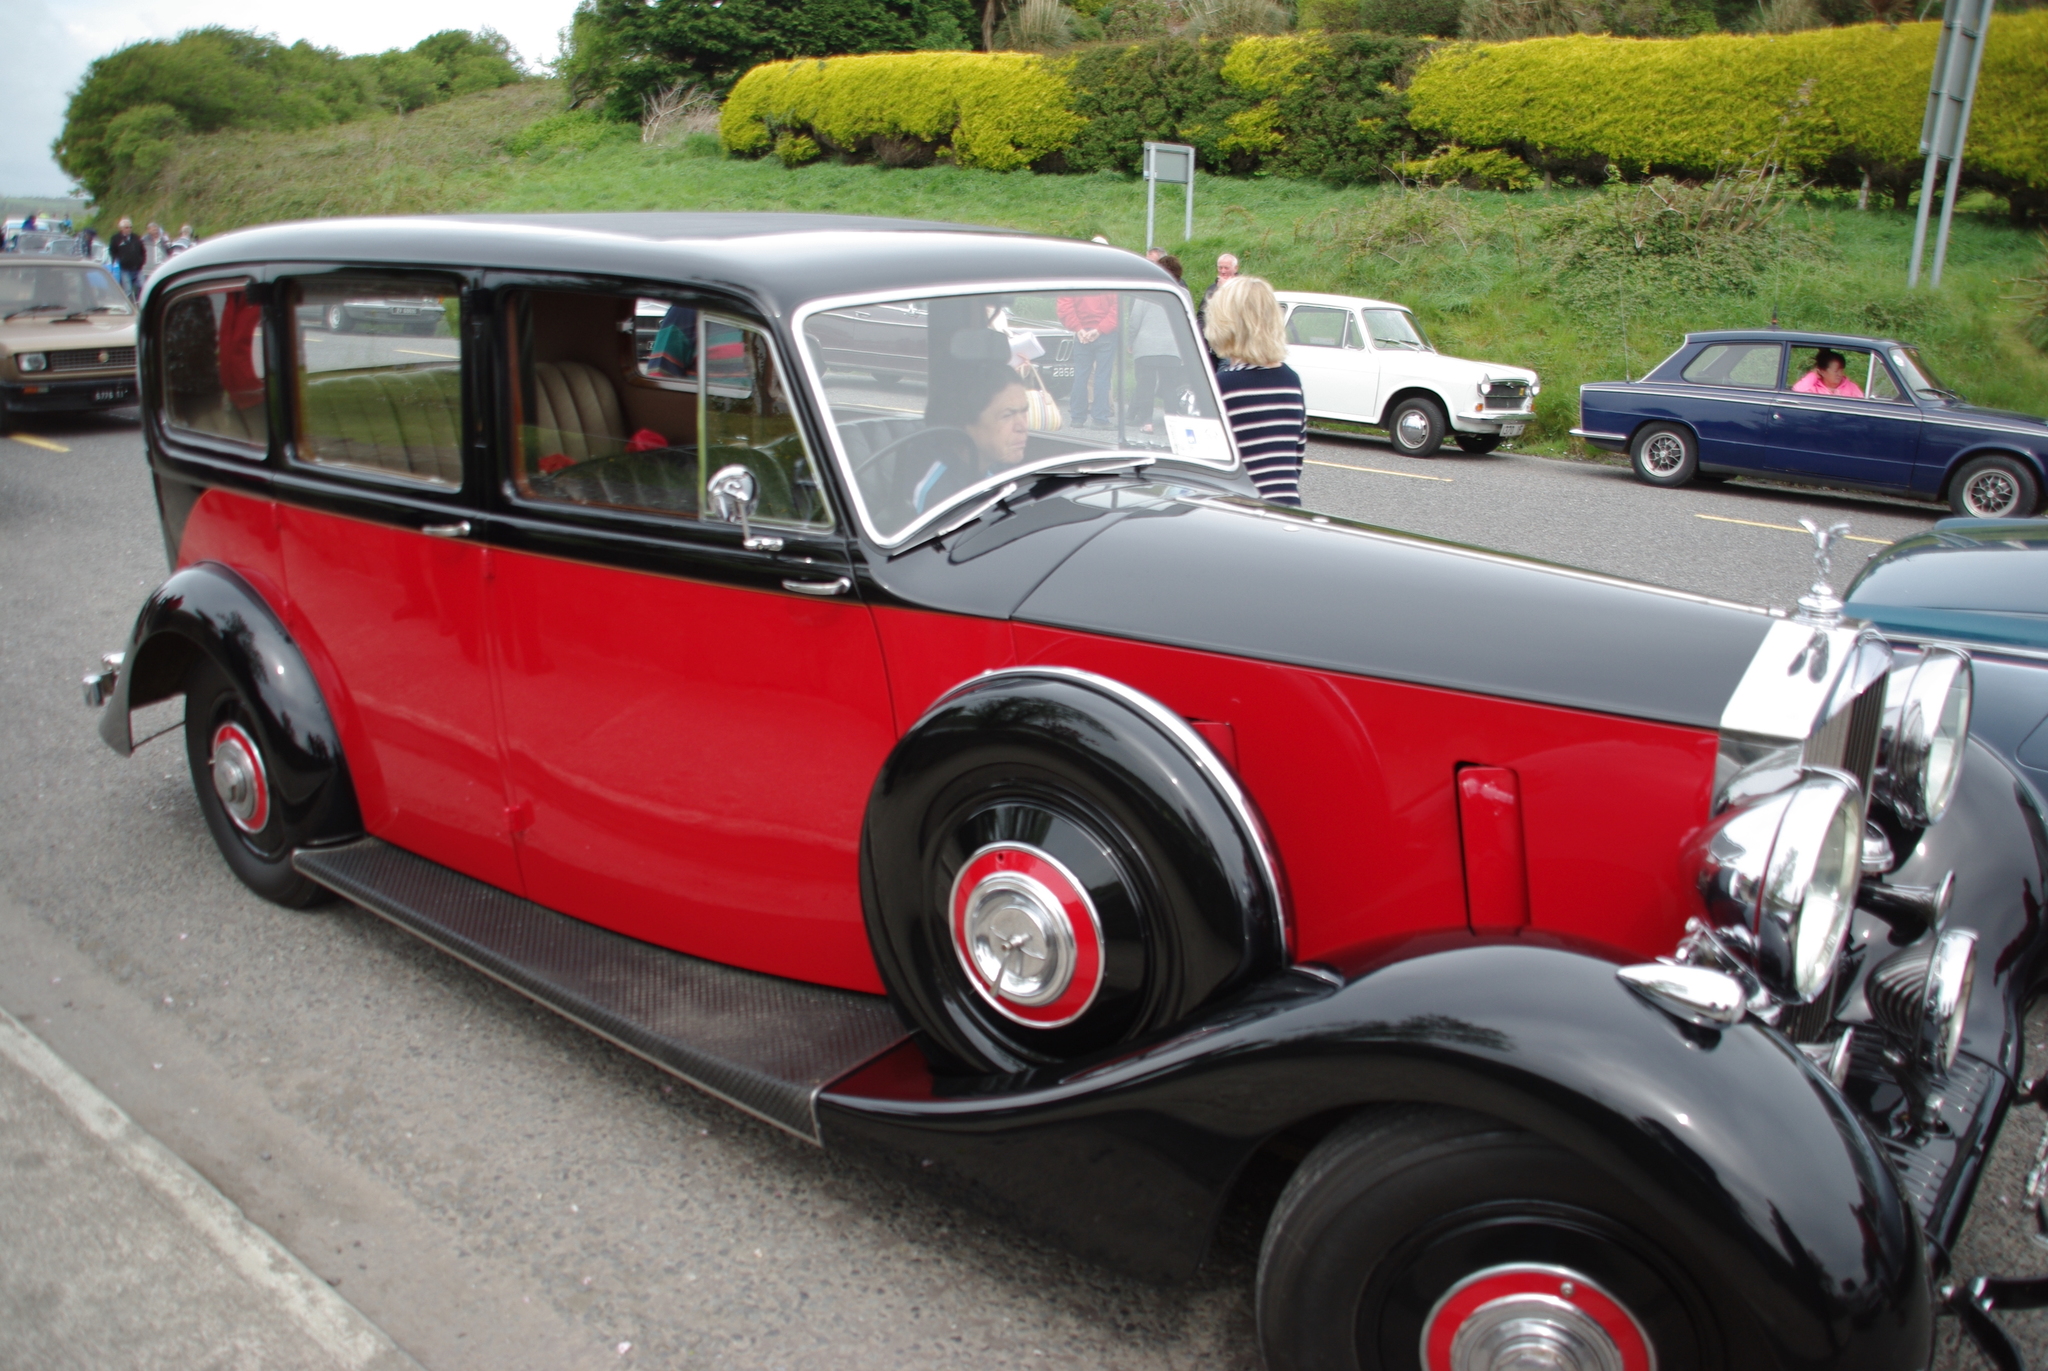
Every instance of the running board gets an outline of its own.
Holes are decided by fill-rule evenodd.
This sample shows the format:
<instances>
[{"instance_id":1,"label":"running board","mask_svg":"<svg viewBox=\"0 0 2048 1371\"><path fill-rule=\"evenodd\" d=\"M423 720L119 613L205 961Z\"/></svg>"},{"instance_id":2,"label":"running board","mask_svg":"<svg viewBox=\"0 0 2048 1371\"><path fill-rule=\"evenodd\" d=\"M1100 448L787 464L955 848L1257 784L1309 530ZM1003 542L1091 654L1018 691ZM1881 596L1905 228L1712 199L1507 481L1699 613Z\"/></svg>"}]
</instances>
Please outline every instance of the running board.
<instances>
[{"instance_id":1,"label":"running board","mask_svg":"<svg viewBox=\"0 0 2048 1371\"><path fill-rule=\"evenodd\" d=\"M814 1105L821 1088L905 1040L907 1032L886 998L791 981L709 962L624 937L527 901L375 839L367 838L337 847L299 849L292 858L297 871L597 1034L715 1096L815 1144L821 1141Z\"/></svg>"}]
</instances>

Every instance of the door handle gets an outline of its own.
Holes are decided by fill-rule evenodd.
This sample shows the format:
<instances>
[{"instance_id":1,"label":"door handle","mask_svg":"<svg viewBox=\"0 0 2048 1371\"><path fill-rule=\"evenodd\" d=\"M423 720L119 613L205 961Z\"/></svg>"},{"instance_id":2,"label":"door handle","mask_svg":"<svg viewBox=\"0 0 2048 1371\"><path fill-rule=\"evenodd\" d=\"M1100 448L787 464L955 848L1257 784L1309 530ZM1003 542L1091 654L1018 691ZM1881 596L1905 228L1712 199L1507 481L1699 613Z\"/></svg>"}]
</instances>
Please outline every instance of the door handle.
<instances>
[{"instance_id":1,"label":"door handle","mask_svg":"<svg viewBox=\"0 0 2048 1371\"><path fill-rule=\"evenodd\" d=\"M784 579L781 583L784 589L795 593L819 597L831 597L843 594L851 589L853 583L849 577L840 576L827 581L809 581L798 579Z\"/></svg>"},{"instance_id":2,"label":"door handle","mask_svg":"<svg viewBox=\"0 0 2048 1371\"><path fill-rule=\"evenodd\" d=\"M465 519L447 523L423 525L420 530L424 535L440 538L458 538L467 537L471 532L471 523Z\"/></svg>"}]
</instances>

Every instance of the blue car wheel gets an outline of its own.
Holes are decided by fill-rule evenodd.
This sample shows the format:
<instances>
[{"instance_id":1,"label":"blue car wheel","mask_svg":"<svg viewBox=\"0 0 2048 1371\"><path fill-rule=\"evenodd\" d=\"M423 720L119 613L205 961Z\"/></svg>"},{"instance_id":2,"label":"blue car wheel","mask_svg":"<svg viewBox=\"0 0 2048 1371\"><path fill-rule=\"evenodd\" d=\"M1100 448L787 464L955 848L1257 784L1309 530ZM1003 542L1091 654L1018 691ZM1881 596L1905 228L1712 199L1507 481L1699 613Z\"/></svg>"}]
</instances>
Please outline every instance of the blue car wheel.
<instances>
[{"instance_id":1,"label":"blue car wheel","mask_svg":"<svg viewBox=\"0 0 2048 1371\"><path fill-rule=\"evenodd\" d=\"M1678 424L1648 424L1636 434L1631 446L1632 466L1638 478L1650 484L1667 487L1684 486L1695 477L1698 465L1697 442L1690 431Z\"/></svg>"},{"instance_id":2,"label":"blue car wheel","mask_svg":"<svg viewBox=\"0 0 2048 1371\"><path fill-rule=\"evenodd\" d=\"M2040 497L2039 484L2026 464L2015 458L1992 454L1970 462L1957 474L1950 488L1950 505L1958 516L1992 519L2029 517L2038 506Z\"/></svg>"}]
</instances>

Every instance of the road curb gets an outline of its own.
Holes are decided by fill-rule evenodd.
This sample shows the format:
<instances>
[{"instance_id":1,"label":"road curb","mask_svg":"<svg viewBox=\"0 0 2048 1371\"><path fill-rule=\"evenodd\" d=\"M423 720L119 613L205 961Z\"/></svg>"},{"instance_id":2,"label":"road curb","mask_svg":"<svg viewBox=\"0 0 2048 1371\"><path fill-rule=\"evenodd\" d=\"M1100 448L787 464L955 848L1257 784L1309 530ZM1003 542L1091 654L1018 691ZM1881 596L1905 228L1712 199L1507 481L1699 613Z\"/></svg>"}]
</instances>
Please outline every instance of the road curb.
<instances>
[{"instance_id":1,"label":"road curb","mask_svg":"<svg viewBox=\"0 0 2048 1371\"><path fill-rule=\"evenodd\" d=\"M420 1371L419 1364L385 1334L180 1158L167 1149L4 1009L0 1009L0 1054L48 1091L72 1118L127 1170L150 1188L250 1286L263 1295L339 1365L357 1371Z\"/></svg>"}]
</instances>

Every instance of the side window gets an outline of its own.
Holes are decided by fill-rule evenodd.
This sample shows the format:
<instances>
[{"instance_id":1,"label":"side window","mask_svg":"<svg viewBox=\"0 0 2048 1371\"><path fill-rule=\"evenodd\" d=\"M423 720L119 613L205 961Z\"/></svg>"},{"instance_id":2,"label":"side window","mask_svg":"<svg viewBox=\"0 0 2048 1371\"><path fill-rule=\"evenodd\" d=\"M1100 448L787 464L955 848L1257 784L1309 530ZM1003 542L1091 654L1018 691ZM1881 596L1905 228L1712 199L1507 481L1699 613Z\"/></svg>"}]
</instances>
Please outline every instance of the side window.
<instances>
[{"instance_id":1,"label":"side window","mask_svg":"<svg viewBox=\"0 0 2048 1371\"><path fill-rule=\"evenodd\" d=\"M450 278L411 277L399 278L339 274L289 282L295 369L298 459L311 464L398 476L451 490L462 485L462 413L458 282Z\"/></svg>"},{"instance_id":2,"label":"side window","mask_svg":"<svg viewBox=\"0 0 2048 1371\"><path fill-rule=\"evenodd\" d=\"M259 457L268 445L263 314L261 307L249 299L246 282L201 289L179 295L164 310L159 349L162 385L162 420L167 428L245 444Z\"/></svg>"},{"instance_id":3,"label":"side window","mask_svg":"<svg viewBox=\"0 0 2048 1371\"><path fill-rule=\"evenodd\" d=\"M1336 348L1344 345L1347 321L1351 318L1349 310L1304 305L1296 307L1287 319L1286 340L1289 344Z\"/></svg>"},{"instance_id":4,"label":"side window","mask_svg":"<svg viewBox=\"0 0 2048 1371\"><path fill-rule=\"evenodd\" d=\"M705 315L700 321L705 388L702 412L702 439L706 477L735 462L753 472L758 487L756 519L829 529L832 519L817 478L815 466L789 399L786 381L767 333L752 326Z\"/></svg>"},{"instance_id":5,"label":"side window","mask_svg":"<svg viewBox=\"0 0 2048 1371\"><path fill-rule=\"evenodd\" d=\"M1898 401L1900 394L1882 360L1869 349L1794 346L1786 376L1787 387L1796 392L1838 398L1865 398Z\"/></svg>"},{"instance_id":6,"label":"side window","mask_svg":"<svg viewBox=\"0 0 2048 1371\"><path fill-rule=\"evenodd\" d=\"M1353 350L1363 350L1367 348L1366 336L1357 316L1346 310L1345 331L1343 347Z\"/></svg>"},{"instance_id":7,"label":"side window","mask_svg":"<svg viewBox=\"0 0 2048 1371\"><path fill-rule=\"evenodd\" d=\"M1697 384L1747 388L1774 389L1778 386L1781 346L1776 343L1711 344L1685 368L1682 379Z\"/></svg>"}]
</instances>

